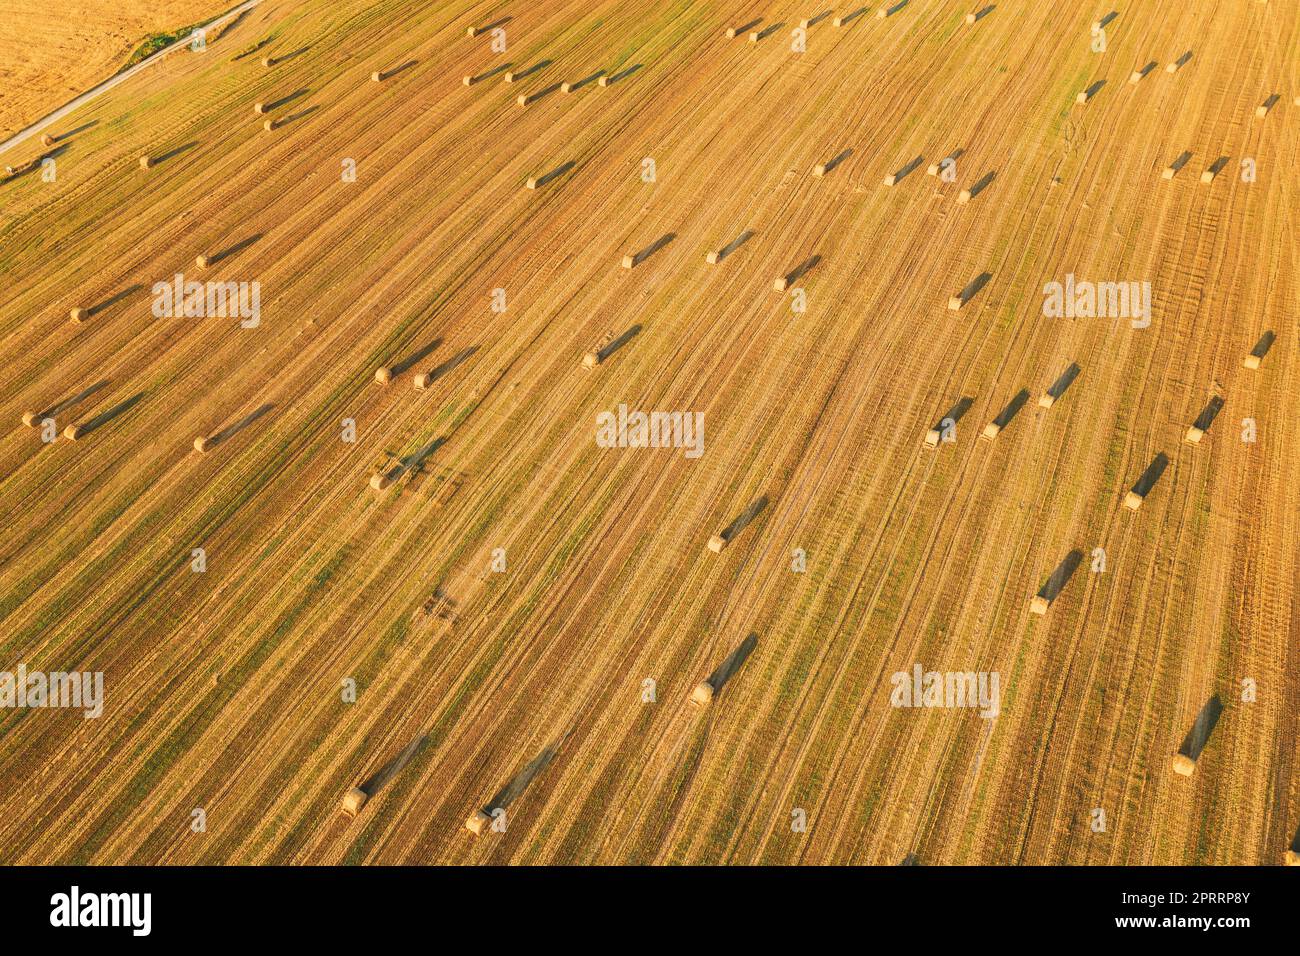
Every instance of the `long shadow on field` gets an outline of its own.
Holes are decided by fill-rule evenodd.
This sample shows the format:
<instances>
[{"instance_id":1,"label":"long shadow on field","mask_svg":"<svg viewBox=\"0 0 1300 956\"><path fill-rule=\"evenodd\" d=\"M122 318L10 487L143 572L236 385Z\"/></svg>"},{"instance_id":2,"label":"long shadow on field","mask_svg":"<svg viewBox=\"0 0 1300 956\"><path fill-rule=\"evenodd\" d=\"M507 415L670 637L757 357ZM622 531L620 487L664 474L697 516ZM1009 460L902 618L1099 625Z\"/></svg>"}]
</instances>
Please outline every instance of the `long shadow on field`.
<instances>
[{"instance_id":1,"label":"long shadow on field","mask_svg":"<svg viewBox=\"0 0 1300 956\"><path fill-rule=\"evenodd\" d=\"M766 508L769 498L765 495L754 501L729 525L718 535L723 542L729 544L750 523Z\"/></svg>"},{"instance_id":2,"label":"long shadow on field","mask_svg":"<svg viewBox=\"0 0 1300 956\"><path fill-rule=\"evenodd\" d=\"M714 263L721 262L756 234L754 230L745 229L736 239L715 253L711 253L707 258L709 262Z\"/></svg>"},{"instance_id":3,"label":"long shadow on field","mask_svg":"<svg viewBox=\"0 0 1300 956\"><path fill-rule=\"evenodd\" d=\"M610 75L602 85L608 86L620 81L628 77L637 71L642 68L642 64L638 63L616 74Z\"/></svg>"},{"instance_id":4,"label":"long shadow on field","mask_svg":"<svg viewBox=\"0 0 1300 956\"><path fill-rule=\"evenodd\" d=\"M281 56L274 56L268 57L269 65L274 66L286 62L299 56L310 50L310 46L304 46Z\"/></svg>"},{"instance_id":5,"label":"long shadow on field","mask_svg":"<svg viewBox=\"0 0 1300 956\"><path fill-rule=\"evenodd\" d=\"M569 93L574 92L594 82L606 74L602 69L597 71L580 80L562 84L562 88L564 92Z\"/></svg>"},{"instance_id":6,"label":"long shadow on field","mask_svg":"<svg viewBox=\"0 0 1300 956\"><path fill-rule=\"evenodd\" d=\"M822 257L818 254L814 254L801 263L788 273L779 281L784 283L782 289L792 285L805 275L809 271L820 263Z\"/></svg>"},{"instance_id":7,"label":"long shadow on field","mask_svg":"<svg viewBox=\"0 0 1300 956\"><path fill-rule=\"evenodd\" d=\"M113 419L127 412L143 398L145 393L139 392L115 406L77 426L78 437L84 437L103 426Z\"/></svg>"},{"instance_id":8,"label":"long shadow on field","mask_svg":"<svg viewBox=\"0 0 1300 956\"><path fill-rule=\"evenodd\" d=\"M962 307L975 297L978 293L991 279L991 273L987 272L983 272L970 282L957 294L956 298Z\"/></svg>"},{"instance_id":9,"label":"long shadow on field","mask_svg":"<svg viewBox=\"0 0 1300 956\"><path fill-rule=\"evenodd\" d=\"M1027 389L1021 389L1008 403L993 421L992 423L1000 429L1005 428L1014 418L1027 401L1030 393Z\"/></svg>"},{"instance_id":10,"label":"long shadow on field","mask_svg":"<svg viewBox=\"0 0 1300 956\"><path fill-rule=\"evenodd\" d=\"M41 168L43 162L47 159L55 159L67 151L68 146L64 144L53 148L35 157L19 167L5 166L5 175L1 181L11 181Z\"/></svg>"},{"instance_id":11,"label":"long shadow on field","mask_svg":"<svg viewBox=\"0 0 1300 956\"><path fill-rule=\"evenodd\" d=\"M1213 396L1208 402L1192 425L1203 433L1208 430L1224 405L1224 399L1219 396Z\"/></svg>"},{"instance_id":12,"label":"long shadow on field","mask_svg":"<svg viewBox=\"0 0 1300 956\"><path fill-rule=\"evenodd\" d=\"M157 165L163 163L197 146L197 141L190 141L156 157L154 161Z\"/></svg>"},{"instance_id":13,"label":"long shadow on field","mask_svg":"<svg viewBox=\"0 0 1300 956\"><path fill-rule=\"evenodd\" d=\"M208 261L210 265L214 265L230 257L235 255L254 244L263 237L263 233L256 233L212 255Z\"/></svg>"},{"instance_id":14,"label":"long shadow on field","mask_svg":"<svg viewBox=\"0 0 1300 956\"><path fill-rule=\"evenodd\" d=\"M1250 355L1257 359L1262 360L1267 354L1271 348L1276 337L1274 331L1270 330L1263 333L1263 334L1252 349Z\"/></svg>"},{"instance_id":15,"label":"long shadow on field","mask_svg":"<svg viewBox=\"0 0 1300 956\"><path fill-rule=\"evenodd\" d=\"M673 232L668 232L646 247L630 256L625 258L625 266L634 267L640 264L673 241L678 235Z\"/></svg>"},{"instance_id":16,"label":"long shadow on field","mask_svg":"<svg viewBox=\"0 0 1300 956\"><path fill-rule=\"evenodd\" d=\"M69 139L78 134L92 128L97 125L99 121L95 118L73 129L61 134L52 137L56 143Z\"/></svg>"},{"instance_id":17,"label":"long shadow on field","mask_svg":"<svg viewBox=\"0 0 1300 956\"><path fill-rule=\"evenodd\" d=\"M1163 474L1169 463L1166 453L1160 452L1155 457L1130 490L1141 497L1145 497L1155 485Z\"/></svg>"},{"instance_id":18,"label":"long shadow on field","mask_svg":"<svg viewBox=\"0 0 1300 956\"><path fill-rule=\"evenodd\" d=\"M971 22L977 22L995 10L995 5L991 4L973 14L974 20Z\"/></svg>"},{"instance_id":19,"label":"long shadow on field","mask_svg":"<svg viewBox=\"0 0 1300 956\"><path fill-rule=\"evenodd\" d=\"M966 191L966 197L967 201L972 200L992 182L996 175L996 170L990 170Z\"/></svg>"},{"instance_id":20,"label":"long shadow on field","mask_svg":"<svg viewBox=\"0 0 1300 956\"><path fill-rule=\"evenodd\" d=\"M456 368L474 354L477 350L478 346L469 346L437 366L423 376L423 388L428 388L435 382Z\"/></svg>"},{"instance_id":21,"label":"long shadow on field","mask_svg":"<svg viewBox=\"0 0 1300 956\"><path fill-rule=\"evenodd\" d=\"M514 82L519 81L551 65L553 61L548 59L544 59L522 70L509 73L506 78L506 82Z\"/></svg>"},{"instance_id":22,"label":"long shadow on field","mask_svg":"<svg viewBox=\"0 0 1300 956\"><path fill-rule=\"evenodd\" d=\"M1216 725L1223 709L1222 703L1217 693L1206 702L1198 713L1192 727L1182 742L1179 752L1194 761L1198 760Z\"/></svg>"},{"instance_id":23,"label":"long shadow on field","mask_svg":"<svg viewBox=\"0 0 1300 956\"><path fill-rule=\"evenodd\" d=\"M901 0L888 9L881 8L877 17L882 19L902 10L911 0Z\"/></svg>"},{"instance_id":24,"label":"long shadow on field","mask_svg":"<svg viewBox=\"0 0 1300 956\"><path fill-rule=\"evenodd\" d=\"M270 412L274 407L273 403L266 403L241 419L212 436L209 440L209 445L216 445L229 439L264 415Z\"/></svg>"},{"instance_id":25,"label":"long shadow on field","mask_svg":"<svg viewBox=\"0 0 1300 956\"><path fill-rule=\"evenodd\" d=\"M488 79L497 74L507 71L511 65L509 61L495 67L480 74L469 77L469 85L473 85Z\"/></svg>"},{"instance_id":26,"label":"long shadow on field","mask_svg":"<svg viewBox=\"0 0 1300 956\"><path fill-rule=\"evenodd\" d=\"M277 100L265 104L265 111L268 112L287 105L292 102L305 96L311 91L306 88L299 88L299 89Z\"/></svg>"},{"instance_id":27,"label":"long shadow on field","mask_svg":"<svg viewBox=\"0 0 1300 956\"><path fill-rule=\"evenodd\" d=\"M488 24L469 28L468 35L472 37L487 33L495 29L504 25L512 20L512 16L508 15Z\"/></svg>"},{"instance_id":28,"label":"long shadow on field","mask_svg":"<svg viewBox=\"0 0 1300 956\"><path fill-rule=\"evenodd\" d=\"M491 798L483 809L490 817L496 809L505 809L520 796L536 776L549 765L557 754L564 740L562 740L545 748L512 778Z\"/></svg>"},{"instance_id":29,"label":"long shadow on field","mask_svg":"<svg viewBox=\"0 0 1300 956\"><path fill-rule=\"evenodd\" d=\"M359 789L366 793L367 797L371 797L394 777L420 750L428 739L427 735L422 735L405 747L397 756L382 767L373 775L359 785Z\"/></svg>"},{"instance_id":30,"label":"long shadow on field","mask_svg":"<svg viewBox=\"0 0 1300 956\"><path fill-rule=\"evenodd\" d=\"M443 342L443 338L439 337L434 339L422 348L413 353L408 357L392 366L391 370L393 377L402 374L436 350Z\"/></svg>"},{"instance_id":31,"label":"long shadow on field","mask_svg":"<svg viewBox=\"0 0 1300 956\"><path fill-rule=\"evenodd\" d=\"M144 288L143 283L136 283L120 291L109 298L101 302L90 307L86 311L88 317L92 317L99 313L108 309Z\"/></svg>"},{"instance_id":32,"label":"long shadow on field","mask_svg":"<svg viewBox=\"0 0 1300 956\"><path fill-rule=\"evenodd\" d=\"M769 26L755 34L751 35L751 39L755 39L757 41L761 41L786 25L783 21Z\"/></svg>"},{"instance_id":33,"label":"long shadow on field","mask_svg":"<svg viewBox=\"0 0 1300 956\"><path fill-rule=\"evenodd\" d=\"M280 120L278 125L287 125L310 115L320 109L320 105L314 105L290 115L289 115Z\"/></svg>"},{"instance_id":34,"label":"long shadow on field","mask_svg":"<svg viewBox=\"0 0 1300 956\"><path fill-rule=\"evenodd\" d=\"M44 411L37 413L36 419L41 420L54 417L75 406L108 385L109 380L105 379L99 381L78 393L57 403Z\"/></svg>"},{"instance_id":35,"label":"long shadow on field","mask_svg":"<svg viewBox=\"0 0 1300 956\"><path fill-rule=\"evenodd\" d=\"M1061 397L1081 372L1081 367L1073 361L1047 390L1047 394L1054 401Z\"/></svg>"},{"instance_id":36,"label":"long shadow on field","mask_svg":"<svg viewBox=\"0 0 1300 956\"><path fill-rule=\"evenodd\" d=\"M597 356L600 363L604 362L633 338L642 331L642 325L638 323L633 325L620 335L597 351Z\"/></svg>"},{"instance_id":37,"label":"long shadow on field","mask_svg":"<svg viewBox=\"0 0 1300 956\"><path fill-rule=\"evenodd\" d=\"M973 397L963 396L945 413L933 427L931 431L941 437L944 433L955 427L957 423L969 410L973 405Z\"/></svg>"},{"instance_id":38,"label":"long shadow on field","mask_svg":"<svg viewBox=\"0 0 1300 956\"><path fill-rule=\"evenodd\" d=\"M756 647L757 641L757 634L751 632L723 661L706 679L706 683L712 687L715 694L721 691L723 687L727 682L744 663Z\"/></svg>"},{"instance_id":39,"label":"long shadow on field","mask_svg":"<svg viewBox=\"0 0 1300 956\"><path fill-rule=\"evenodd\" d=\"M1083 555L1079 549L1073 549L1058 565L1038 592L1038 596L1044 599L1050 603L1054 601L1064 589L1082 561Z\"/></svg>"},{"instance_id":40,"label":"long shadow on field","mask_svg":"<svg viewBox=\"0 0 1300 956\"><path fill-rule=\"evenodd\" d=\"M762 22L762 18L758 17L740 26L732 28L728 36L735 37L745 35Z\"/></svg>"},{"instance_id":41,"label":"long shadow on field","mask_svg":"<svg viewBox=\"0 0 1300 956\"><path fill-rule=\"evenodd\" d=\"M832 171L846 159L853 154L853 148L847 148L839 154L821 166L821 175L827 175Z\"/></svg>"},{"instance_id":42,"label":"long shadow on field","mask_svg":"<svg viewBox=\"0 0 1300 956\"><path fill-rule=\"evenodd\" d=\"M920 166L923 161L923 156L918 155L890 176L887 181L889 185L896 185L904 178L914 170Z\"/></svg>"},{"instance_id":43,"label":"long shadow on field","mask_svg":"<svg viewBox=\"0 0 1300 956\"><path fill-rule=\"evenodd\" d=\"M573 169L576 165L574 161L569 161L541 176L529 180L529 188L540 188L550 182L567 172Z\"/></svg>"}]
</instances>

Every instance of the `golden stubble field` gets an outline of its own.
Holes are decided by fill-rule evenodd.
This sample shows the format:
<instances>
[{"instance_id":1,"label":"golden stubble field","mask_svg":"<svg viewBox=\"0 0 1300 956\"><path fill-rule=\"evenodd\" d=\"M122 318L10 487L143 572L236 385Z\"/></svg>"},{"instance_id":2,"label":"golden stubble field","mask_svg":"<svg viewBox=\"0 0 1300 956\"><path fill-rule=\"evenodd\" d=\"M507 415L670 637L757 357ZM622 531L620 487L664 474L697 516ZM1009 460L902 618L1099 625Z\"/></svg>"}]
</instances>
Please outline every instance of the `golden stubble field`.
<instances>
[{"instance_id":1,"label":"golden stubble field","mask_svg":"<svg viewBox=\"0 0 1300 956\"><path fill-rule=\"evenodd\" d=\"M1064 0L1002 4L968 25L977 2L911 0L884 18L848 5L791 36L822 5L582 2L422 4L267 0L202 54L168 58L61 122L53 182L37 169L0 184L0 355L6 368L0 441L0 668L104 673L103 716L37 707L0 709L0 856L7 862L186 863L747 863L1278 864L1300 825L1296 724L1300 669L1297 299L1297 12L1289 3L1122 3L1096 51L1093 11ZM1044 316L1044 286L1068 280L1149 283L1152 320ZM703 449L600 447L597 418L618 409L703 414ZM966 707L892 707L895 674L925 671L997 674L997 717ZM257 316L155 315L155 284L184 280L259 284ZM1199 709L1217 695L1223 710L1191 777L1171 769ZM705 706L687 698L752 633L753 651ZM1072 551L1083 560L1042 616L1030 602ZM1159 453L1169 464L1135 512L1124 496ZM927 448L925 433L965 397L951 440ZM1198 445L1183 434L1215 395L1223 408ZM716 553L708 541L759 500L766 505ZM1072 362L1081 372L1050 409L1036 400ZM1023 389L1029 397L991 442L978 436ZM1255 371L1242 362L1265 331L1277 339ZM466 818L505 805L497 825L471 835ZM33 139L6 154L15 166L49 152ZM503 53L466 28L501 22ZM369 798L352 818L340 806L357 785ZM952 177L926 171L960 148ZM987 275L959 310L948 299ZM714 265L705 254L749 237ZM773 282L814 260L783 292ZM592 369L583 356L618 341Z\"/></svg>"}]
</instances>

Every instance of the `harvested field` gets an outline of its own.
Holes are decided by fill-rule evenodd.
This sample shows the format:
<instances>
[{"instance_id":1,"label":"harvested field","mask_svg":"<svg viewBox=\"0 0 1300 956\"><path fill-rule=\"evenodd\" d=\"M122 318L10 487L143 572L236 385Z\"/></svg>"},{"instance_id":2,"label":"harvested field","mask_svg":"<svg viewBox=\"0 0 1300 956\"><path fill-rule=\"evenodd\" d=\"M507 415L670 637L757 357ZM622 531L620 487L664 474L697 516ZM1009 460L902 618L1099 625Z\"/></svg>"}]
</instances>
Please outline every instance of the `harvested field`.
<instances>
[{"instance_id":1,"label":"harvested field","mask_svg":"<svg viewBox=\"0 0 1300 956\"><path fill-rule=\"evenodd\" d=\"M0 667L104 673L103 711L0 707L0 811L0 860L10 863L451 863L1280 864L1300 821L1300 465L1299 110L1295 5L1126 2L1093 52L1093 10L1068 0L988 4L938 0L836 7L794 51L790 31L827 8L735 2L266 0L197 55L169 56L70 115L54 181L31 169L0 182L0 355L6 367L0 478ZM920 667L1001 675L997 714L892 706L891 676ZM1151 316L1047 317L1043 286L1069 276L1096 283L1150 283ZM596 421L623 410L702 415L702 450L596 441ZM1170 769L1207 700L1222 704L1190 778ZM1227 411L1197 445L1182 439L1211 394ZM704 707L690 697L741 646L744 659ZM33 138L0 158L16 168L49 150ZM1137 512L1124 494L1163 457ZM1048 409L1034 399L1077 366Z\"/></svg>"}]
</instances>

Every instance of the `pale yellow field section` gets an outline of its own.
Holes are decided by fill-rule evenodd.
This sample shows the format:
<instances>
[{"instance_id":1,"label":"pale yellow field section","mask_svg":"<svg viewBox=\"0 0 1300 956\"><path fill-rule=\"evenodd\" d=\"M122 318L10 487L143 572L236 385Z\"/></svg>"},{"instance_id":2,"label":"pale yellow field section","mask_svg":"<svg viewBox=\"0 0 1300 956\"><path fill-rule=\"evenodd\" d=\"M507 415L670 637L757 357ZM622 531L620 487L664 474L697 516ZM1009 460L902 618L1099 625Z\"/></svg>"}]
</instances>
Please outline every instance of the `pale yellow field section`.
<instances>
[{"instance_id":1,"label":"pale yellow field section","mask_svg":"<svg viewBox=\"0 0 1300 956\"><path fill-rule=\"evenodd\" d=\"M172 55L66 119L53 146L27 141L3 159L23 171L0 186L0 671L103 673L102 716L71 707L0 706L0 859L13 863L755 863L1278 864L1300 827L1300 462L1298 9L1294 3L1117 1L1094 8L1067 0L977 2L912 0L895 7L703 2L268 0L200 52ZM601 447L596 420L619 410L703 415L703 454L681 447ZM972 706L895 707L895 687L915 669L998 679L996 717ZM1045 288L1068 281L1149 288L1151 315L1045 316ZM257 288L256 314L171 310L159 289L178 280ZM1189 777L1171 766L1200 709L1216 695L1223 710ZM752 632L755 648L703 707L690 694ZM1030 603L1072 552L1080 563L1041 616ZM1169 463L1135 511L1123 499L1158 454ZM716 553L706 545L758 500L766 505ZM1223 407L1198 444L1183 435L1216 395ZM1037 400L1073 362L1080 374L1049 409ZM979 435L1023 389L1028 397L991 442ZM935 448L924 437L959 402L967 409ZM1243 362L1265 332L1275 339L1256 370ZM499 809L495 826L470 834L466 818ZM340 807L358 785L369 797L351 818ZM981 275L985 281L959 310L948 301ZM959 149L951 175L927 173Z\"/></svg>"}]
</instances>

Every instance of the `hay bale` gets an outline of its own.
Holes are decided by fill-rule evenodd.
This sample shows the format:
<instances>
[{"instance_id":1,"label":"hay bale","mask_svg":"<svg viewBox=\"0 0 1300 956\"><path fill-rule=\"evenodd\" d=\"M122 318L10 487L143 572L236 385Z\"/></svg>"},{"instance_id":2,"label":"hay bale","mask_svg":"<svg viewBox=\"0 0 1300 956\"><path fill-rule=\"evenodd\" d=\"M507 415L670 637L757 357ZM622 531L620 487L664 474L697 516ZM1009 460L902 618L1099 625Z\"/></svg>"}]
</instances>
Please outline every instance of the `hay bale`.
<instances>
[{"instance_id":1,"label":"hay bale","mask_svg":"<svg viewBox=\"0 0 1300 956\"><path fill-rule=\"evenodd\" d=\"M689 701L692 705L699 707L708 705L712 701L714 694L714 687L707 681L703 681L696 685L690 696Z\"/></svg>"},{"instance_id":2,"label":"hay bale","mask_svg":"<svg viewBox=\"0 0 1300 956\"><path fill-rule=\"evenodd\" d=\"M213 257L205 254L203 255L199 255L196 259L197 266L201 269L207 269L213 262Z\"/></svg>"},{"instance_id":3,"label":"hay bale","mask_svg":"<svg viewBox=\"0 0 1300 956\"><path fill-rule=\"evenodd\" d=\"M256 102L253 107L254 113L257 115L263 115L267 113L268 109L265 103L260 102Z\"/></svg>"},{"instance_id":4,"label":"hay bale","mask_svg":"<svg viewBox=\"0 0 1300 956\"><path fill-rule=\"evenodd\" d=\"M467 28L466 36L473 38L477 36L479 28L472 26Z\"/></svg>"},{"instance_id":5,"label":"hay bale","mask_svg":"<svg viewBox=\"0 0 1300 956\"><path fill-rule=\"evenodd\" d=\"M274 65L274 61L272 57L268 55L263 57L261 61L262 66L268 68Z\"/></svg>"},{"instance_id":6,"label":"hay bale","mask_svg":"<svg viewBox=\"0 0 1300 956\"><path fill-rule=\"evenodd\" d=\"M380 82L384 79L384 75L382 71L376 71L371 73L371 80L374 82Z\"/></svg>"},{"instance_id":7,"label":"hay bale","mask_svg":"<svg viewBox=\"0 0 1300 956\"><path fill-rule=\"evenodd\" d=\"M70 310L70 316L72 321L80 323L86 320L89 316L89 310L82 307L77 307Z\"/></svg>"},{"instance_id":8,"label":"hay bale","mask_svg":"<svg viewBox=\"0 0 1300 956\"><path fill-rule=\"evenodd\" d=\"M520 94L517 98L517 102L519 106L523 107L528 104L530 97L526 94Z\"/></svg>"},{"instance_id":9,"label":"hay bale","mask_svg":"<svg viewBox=\"0 0 1300 956\"><path fill-rule=\"evenodd\" d=\"M566 81L561 83L561 87L560 88L561 92L566 94L572 92L574 88L575 84Z\"/></svg>"},{"instance_id":10,"label":"hay bale","mask_svg":"<svg viewBox=\"0 0 1300 956\"><path fill-rule=\"evenodd\" d=\"M826 164L817 164L813 170L813 175L816 177L822 177L826 175L827 169Z\"/></svg>"},{"instance_id":11,"label":"hay bale","mask_svg":"<svg viewBox=\"0 0 1300 956\"><path fill-rule=\"evenodd\" d=\"M386 474L380 473L372 476L369 483L371 488L377 491L381 491L389 487L390 481Z\"/></svg>"},{"instance_id":12,"label":"hay bale","mask_svg":"<svg viewBox=\"0 0 1300 956\"><path fill-rule=\"evenodd\" d=\"M611 82L611 78L607 75L601 75L597 80L597 85L600 87L608 87Z\"/></svg>"},{"instance_id":13,"label":"hay bale","mask_svg":"<svg viewBox=\"0 0 1300 956\"><path fill-rule=\"evenodd\" d=\"M1290 850L1285 851L1283 865L1288 866L1300 866L1300 851ZM1297 105L1300 105L1300 98L1297 98Z\"/></svg>"},{"instance_id":14,"label":"hay bale","mask_svg":"<svg viewBox=\"0 0 1300 956\"><path fill-rule=\"evenodd\" d=\"M1086 104L1092 96L1087 90L1079 92L1076 96L1075 104Z\"/></svg>"},{"instance_id":15,"label":"hay bale","mask_svg":"<svg viewBox=\"0 0 1300 956\"><path fill-rule=\"evenodd\" d=\"M35 427L39 419L39 413L31 411L25 411L22 416L22 423L26 426L31 427Z\"/></svg>"},{"instance_id":16,"label":"hay bale","mask_svg":"<svg viewBox=\"0 0 1300 956\"><path fill-rule=\"evenodd\" d=\"M1250 370L1256 370L1260 368L1261 362L1260 357L1253 354L1249 354L1244 358L1243 367Z\"/></svg>"},{"instance_id":17,"label":"hay bale","mask_svg":"<svg viewBox=\"0 0 1300 956\"><path fill-rule=\"evenodd\" d=\"M1194 760L1184 754L1180 753L1175 755L1173 762L1173 769L1177 774L1190 777L1193 773L1196 765Z\"/></svg>"},{"instance_id":18,"label":"hay bale","mask_svg":"<svg viewBox=\"0 0 1300 956\"><path fill-rule=\"evenodd\" d=\"M515 82L516 78L516 73L513 71L507 71L504 75L504 81L507 83L511 83Z\"/></svg>"},{"instance_id":19,"label":"hay bale","mask_svg":"<svg viewBox=\"0 0 1300 956\"><path fill-rule=\"evenodd\" d=\"M636 263L635 257L632 255L625 255L622 259L622 267L626 269L631 269L635 267Z\"/></svg>"},{"instance_id":20,"label":"hay bale","mask_svg":"<svg viewBox=\"0 0 1300 956\"><path fill-rule=\"evenodd\" d=\"M83 430L81 426L73 424L67 426L64 430L63 434L66 439L73 441L77 441L83 434Z\"/></svg>"},{"instance_id":21,"label":"hay bale","mask_svg":"<svg viewBox=\"0 0 1300 956\"><path fill-rule=\"evenodd\" d=\"M783 277L775 280L773 285L774 291L782 292L786 290L789 284L787 278Z\"/></svg>"},{"instance_id":22,"label":"hay bale","mask_svg":"<svg viewBox=\"0 0 1300 956\"><path fill-rule=\"evenodd\" d=\"M708 550L715 553L721 553L727 545L726 539L719 535L712 535L707 544Z\"/></svg>"},{"instance_id":23,"label":"hay bale","mask_svg":"<svg viewBox=\"0 0 1300 956\"><path fill-rule=\"evenodd\" d=\"M212 445L211 441L206 437L199 437L194 440L193 446L197 452L206 453Z\"/></svg>"},{"instance_id":24,"label":"hay bale","mask_svg":"<svg viewBox=\"0 0 1300 956\"><path fill-rule=\"evenodd\" d=\"M1131 490L1126 494L1123 502L1124 506L1130 510L1135 511L1139 509L1143 503L1144 497Z\"/></svg>"},{"instance_id":25,"label":"hay bale","mask_svg":"<svg viewBox=\"0 0 1300 956\"><path fill-rule=\"evenodd\" d=\"M1193 444L1199 444L1204 434L1204 430L1194 425L1189 427L1183 439L1184 443Z\"/></svg>"},{"instance_id":26,"label":"hay bale","mask_svg":"<svg viewBox=\"0 0 1300 956\"><path fill-rule=\"evenodd\" d=\"M1265 118L1280 98L1280 94L1272 94L1267 97L1265 101L1258 106L1255 111L1256 118Z\"/></svg>"},{"instance_id":27,"label":"hay bale","mask_svg":"<svg viewBox=\"0 0 1300 956\"><path fill-rule=\"evenodd\" d=\"M1031 600L1030 609L1031 613L1042 616L1046 614L1051 604L1044 596L1038 595Z\"/></svg>"},{"instance_id":28,"label":"hay bale","mask_svg":"<svg viewBox=\"0 0 1300 956\"><path fill-rule=\"evenodd\" d=\"M357 787L353 787L346 793L342 803L342 813L349 818L354 818L368 800L368 793Z\"/></svg>"},{"instance_id":29,"label":"hay bale","mask_svg":"<svg viewBox=\"0 0 1300 956\"><path fill-rule=\"evenodd\" d=\"M463 78L463 85L467 86L471 86L475 81L475 77L466 74Z\"/></svg>"},{"instance_id":30,"label":"hay bale","mask_svg":"<svg viewBox=\"0 0 1300 956\"><path fill-rule=\"evenodd\" d=\"M263 125L264 130L269 132L274 130L281 124L281 120L272 118L265 121Z\"/></svg>"},{"instance_id":31,"label":"hay bale","mask_svg":"<svg viewBox=\"0 0 1300 956\"><path fill-rule=\"evenodd\" d=\"M391 380L393 373L391 367L381 366L376 370L374 378L378 384L385 385Z\"/></svg>"},{"instance_id":32,"label":"hay bale","mask_svg":"<svg viewBox=\"0 0 1300 956\"><path fill-rule=\"evenodd\" d=\"M414 378L414 387L418 390L426 390L432 382L432 376L427 373L419 373Z\"/></svg>"},{"instance_id":33,"label":"hay bale","mask_svg":"<svg viewBox=\"0 0 1300 956\"><path fill-rule=\"evenodd\" d=\"M733 27L729 27L726 31L726 37L729 39L733 39L737 36L738 32L737 28Z\"/></svg>"},{"instance_id":34,"label":"hay bale","mask_svg":"<svg viewBox=\"0 0 1300 956\"><path fill-rule=\"evenodd\" d=\"M594 351L588 351L583 357L582 362L583 368L592 369L596 367L600 364L600 357L598 353Z\"/></svg>"},{"instance_id":35,"label":"hay bale","mask_svg":"<svg viewBox=\"0 0 1300 956\"><path fill-rule=\"evenodd\" d=\"M982 440L992 441L997 437L1000 432L1001 428L996 422L991 422L985 426L980 436Z\"/></svg>"},{"instance_id":36,"label":"hay bale","mask_svg":"<svg viewBox=\"0 0 1300 956\"><path fill-rule=\"evenodd\" d=\"M1038 400L1038 406L1045 409L1050 409L1054 404L1056 398L1049 393L1045 392Z\"/></svg>"},{"instance_id":37,"label":"hay bale","mask_svg":"<svg viewBox=\"0 0 1300 956\"><path fill-rule=\"evenodd\" d=\"M941 431L937 428L932 428L927 431L924 440L925 446L930 448L937 447L941 439Z\"/></svg>"},{"instance_id":38,"label":"hay bale","mask_svg":"<svg viewBox=\"0 0 1300 956\"><path fill-rule=\"evenodd\" d=\"M955 311L959 310L963 307L963 302L960 296L950 296L947 306L948 310Z\"/></svg>"},{"instance_id":39,"label":"hay bale","mask_svg":"<svg viewBox=\"0 0 1300 956\"><path fill-rule=\"evenodd\" d=\"M720 260L720 256L718 251L711 251L706 254L706 263L711 264L715 264Z\"/></svg>"},{"instance_id":40,"label":"hay bale","mask_svg":"<svg viewBox=\"0 0 1300 956\"><path fill-rule=\"evenodd\" d=\"M485 830L489 828L491 823L491 819L483 810L478 810L468 818L465 824L465 829L477 836L481 836Z\"/></svg>"},{"instance_id":41,"label":"hay bale","mask_svg":"<svg viewBox=\"0 0 1300 956\"><path fill-rule=\"evenodd\" d=\"M968 204L972 197L972 192L968 189L962 189L959 193L957 200L958 204Z\"/></svg>"},{"instance_id":42,"label":"hay bale","mask_svg":"<svg viewBox=\"0 0 1300 956\"><path fill-rule=\"evenodd\" d=\"M525 184L525 188L532 190L537 188L537 177L529 177Z\"/></svg>"},{"instance_id":43,"label":"hay bale","mask_svg":"<svg viewBox=\"0 0 1300 956\"><path fill-rule=\"evenodd\" d=\"M1211 184L1214 180L1218 172L1211 167L1206 169L1201 175L1200 180L1201 184Z\"/></svg>"},{"instance_id":44,"label":"hay bale","mask_svg":"<svg viewBox=\"0 0 1300 956\"><path fill-rule=\"evenodd\" d=\"M151 169L155 162L153 158L147 154L139 158L139 164L141 168L146 170Z\"/></svg>"},{"instance_id":45,"label":"hay bale","mask_svg":"<svg viewBox=\"0 0 1300 956\"><path fill-rule=\"evenodd\" d=\"M41 139L42 146L49 147L55 144L55 138L48 134L42 134Z\"/></svg>"},{"instance_id":46,"label":"hay bale","mask_svg":"<svg viewBox=\"0 0 1300 956\"><path fill-rule=\"evenodd\" d=\"M968 25L974 24L976 22L977 18L975 13L969 13L965 15L965 23Z\"/></svg>"}]
</instances>

